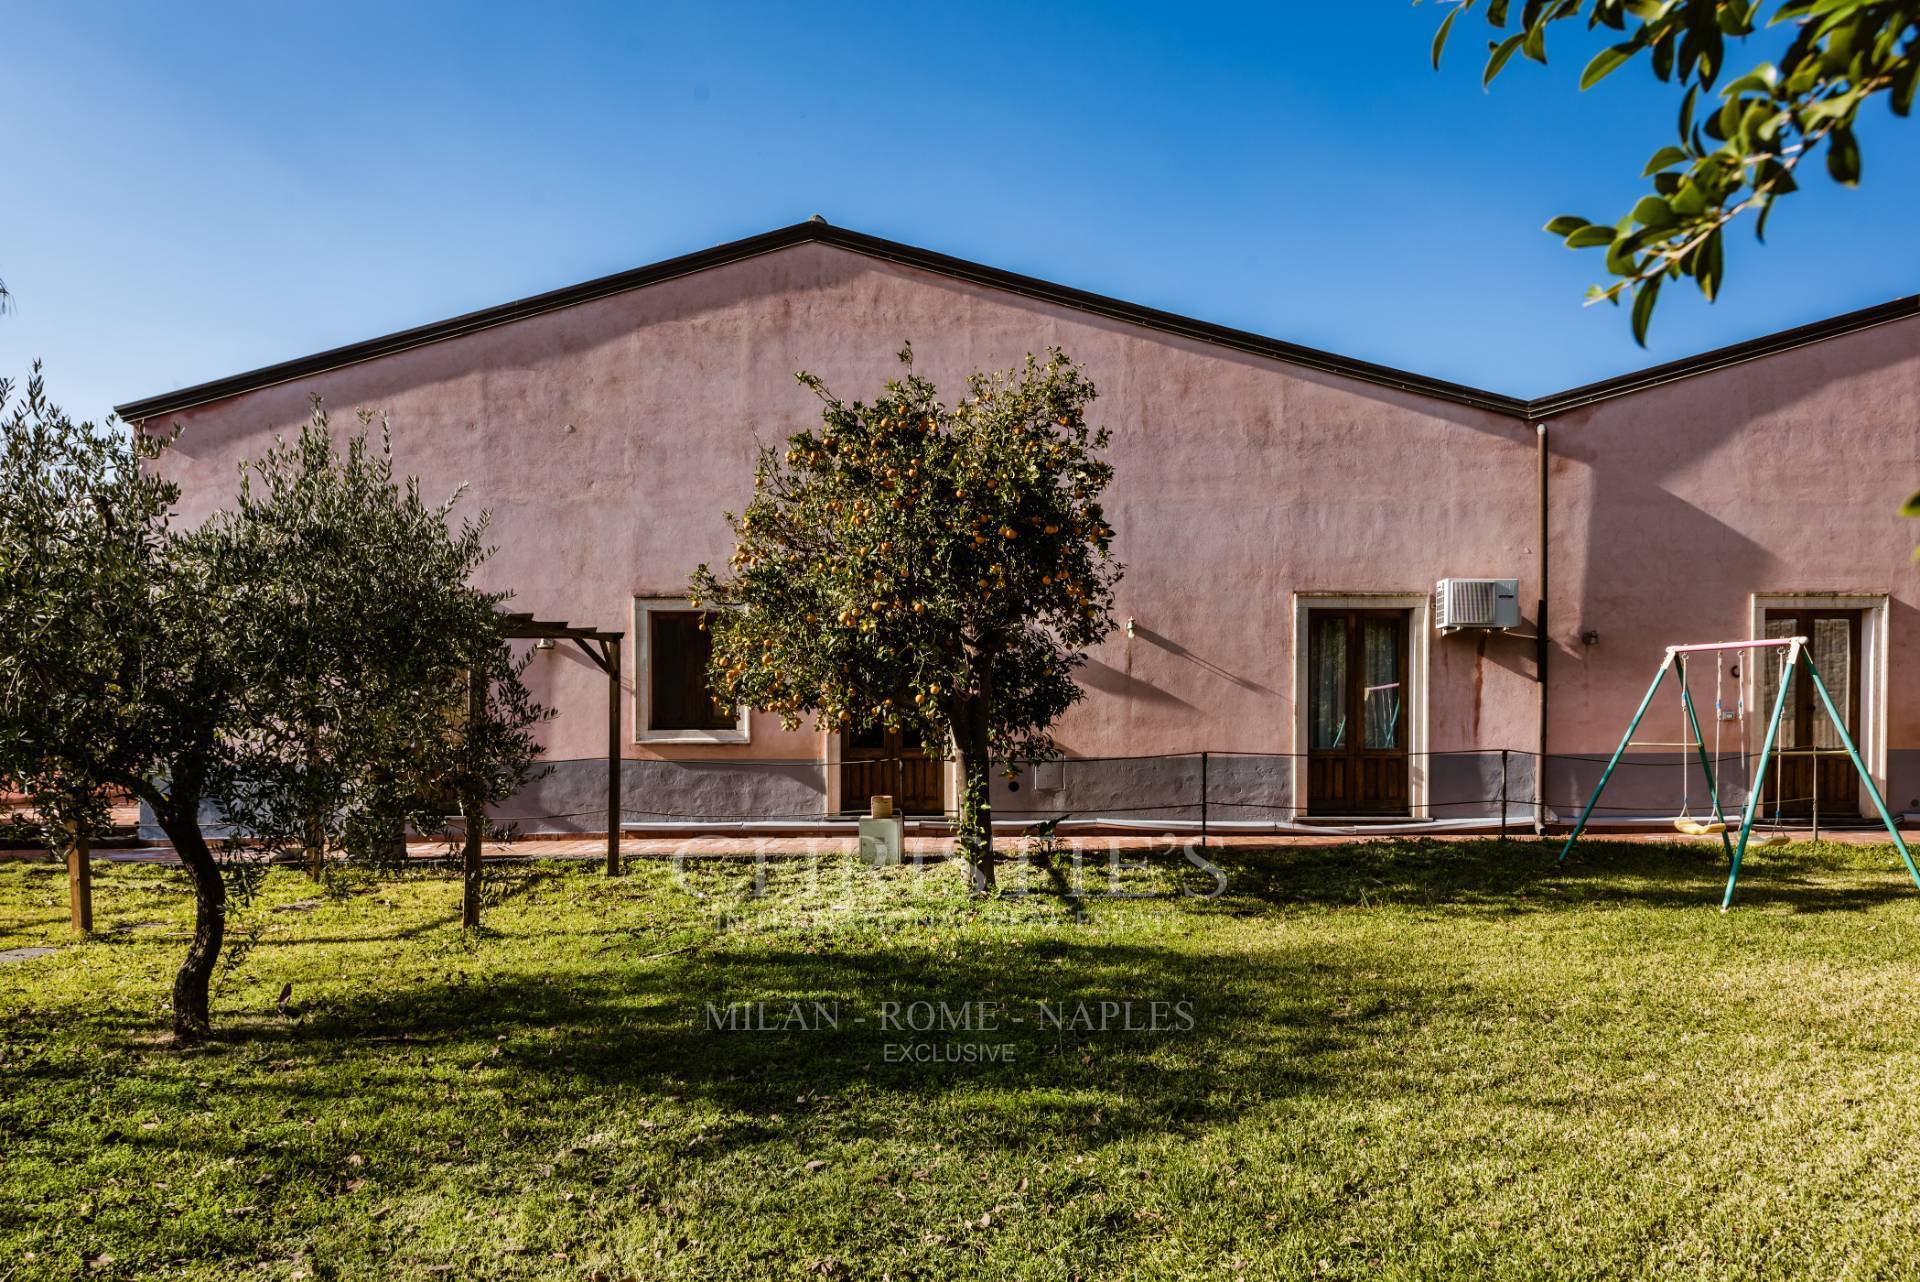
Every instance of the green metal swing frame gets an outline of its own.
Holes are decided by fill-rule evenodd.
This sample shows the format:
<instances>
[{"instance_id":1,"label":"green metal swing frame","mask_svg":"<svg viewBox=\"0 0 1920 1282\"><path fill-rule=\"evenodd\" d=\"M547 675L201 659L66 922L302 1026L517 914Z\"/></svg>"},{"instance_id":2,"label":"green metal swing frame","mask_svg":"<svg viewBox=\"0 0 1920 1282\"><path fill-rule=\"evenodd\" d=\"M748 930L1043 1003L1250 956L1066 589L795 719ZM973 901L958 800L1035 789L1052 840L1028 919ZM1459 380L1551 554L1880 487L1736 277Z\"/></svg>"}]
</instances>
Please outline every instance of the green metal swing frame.
<instances>
[{"instance_id":1,"label":"green metal swing frame","mask_svg":"<svg viewBox=\"0 0 1920 1282\"><path fill-rule=\"evenodd\" d=\"M1805 670L1879 816L1895 844L1916 887L1920 887L1920 872L1812 659L1805 636L1739 642L1669 647L1655 676L1574 827L1561 848L1556 864L1563 864L1585 828L1611 776L1632 743L1633 736L1670 671L1678 674L1681 699L1716 819L1722 824L1721 839L1731 864L1720 911L1729 909L1750 838L1793 675ZM1744 805L1737 845L1728 837L1716 780L1705 749L1686 674L1687 657L1693 653L1784 647L1787 651L1755 774Z\"/></svg>"}]
</instances>

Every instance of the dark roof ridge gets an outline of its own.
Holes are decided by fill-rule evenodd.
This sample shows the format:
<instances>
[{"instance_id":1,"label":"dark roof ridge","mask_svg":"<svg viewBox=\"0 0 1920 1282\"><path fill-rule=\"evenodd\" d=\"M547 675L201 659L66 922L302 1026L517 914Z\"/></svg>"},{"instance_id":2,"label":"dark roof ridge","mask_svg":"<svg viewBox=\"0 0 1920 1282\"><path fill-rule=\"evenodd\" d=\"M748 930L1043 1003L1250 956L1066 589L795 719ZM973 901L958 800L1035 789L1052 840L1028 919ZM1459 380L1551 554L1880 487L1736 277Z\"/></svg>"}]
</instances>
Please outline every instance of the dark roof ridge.
<instances>
[{"instance_id":1,"label":"dark roof ridge","mask_svg":"<svg viewBox=\"0 0 1920 1282\"><path fill-rule=\"evenodd\" d=\"M681 277L804 243L815 242L1168 333L1530 422L1665 382L1920 313L1920 296L1909 297L1544 397L1527 400L1430 377L1156 309L834 226L816 217L804 222L501 305L119 405L115 410L123 419L137 421L174 413L225 398Z\"/></svg>"},{"instance_id":2,"label":"dark roof ridge","mask_svg":"<svg viewBox=\"0 0 1920 1282\"><path fill-rule=\"evenodd\" d=\"M1911 295L1610 378L1528 401L1529 418L1541 419L1680 379L1725 368L1908 317L1920 315L1920 295Z\"/></svg>"}]
</instances>

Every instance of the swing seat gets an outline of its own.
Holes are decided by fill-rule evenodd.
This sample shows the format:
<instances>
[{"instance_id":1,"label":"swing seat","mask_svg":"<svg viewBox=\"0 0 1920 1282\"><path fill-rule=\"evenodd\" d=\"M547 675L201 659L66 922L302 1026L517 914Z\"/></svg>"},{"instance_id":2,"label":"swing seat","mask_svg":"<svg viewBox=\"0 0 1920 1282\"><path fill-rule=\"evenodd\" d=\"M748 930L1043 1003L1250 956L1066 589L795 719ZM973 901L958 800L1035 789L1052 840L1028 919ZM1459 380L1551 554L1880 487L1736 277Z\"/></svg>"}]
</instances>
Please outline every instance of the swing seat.
<instances>
[{"instance_id":1,"label":"swing seat","mask_svg":"<svg viewBox=\"0 0 1920 1282\"><path fill-rule=\"evenodd\" d=\"M1684 818L1674 819L1674 828L1683 834L1699 836L1716 835L1726 832L1725 822L1705 822Z\"/></svg>"},{"instance_id":2,"label":"swing seat","mask_svg":"<svg viewBox=\"0 0 1920 1282\"><path fill-rule=\"evenodd\" d=\"M1759 847L1775 847L1792 843L1792 837L1786 833L1774 833L1750 844Z\"/></svg>"}]
</instances>

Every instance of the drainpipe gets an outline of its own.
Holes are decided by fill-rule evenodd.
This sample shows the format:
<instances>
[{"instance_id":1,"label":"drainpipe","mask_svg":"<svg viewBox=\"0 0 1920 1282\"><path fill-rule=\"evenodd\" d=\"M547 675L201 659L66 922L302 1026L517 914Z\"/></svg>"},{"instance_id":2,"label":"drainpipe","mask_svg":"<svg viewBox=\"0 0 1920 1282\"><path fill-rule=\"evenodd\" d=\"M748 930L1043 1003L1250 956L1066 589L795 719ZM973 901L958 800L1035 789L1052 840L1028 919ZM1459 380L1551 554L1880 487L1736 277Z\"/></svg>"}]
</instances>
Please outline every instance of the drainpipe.
<instances>
[{"instance_id":1,"label":"drainpipe","mask_svg":"<svg viewBox=\"0 0 1920 1282\"><path fill-rule=\"evenodd\" d=\"M1548 492L1549 458L1548 423L1542 421L1535 424L1537 439L1537 538L1539 577L1539 597L1536 614L1536 680L1538 687L1538 729L1536 762L1534 774L1534 826L1536 835L1545 835L1546 795L1544 784L1548 747L1548 670L1550 647L1548 623L1549 573L1548 537Z\"/></svg>"}]
</instances>

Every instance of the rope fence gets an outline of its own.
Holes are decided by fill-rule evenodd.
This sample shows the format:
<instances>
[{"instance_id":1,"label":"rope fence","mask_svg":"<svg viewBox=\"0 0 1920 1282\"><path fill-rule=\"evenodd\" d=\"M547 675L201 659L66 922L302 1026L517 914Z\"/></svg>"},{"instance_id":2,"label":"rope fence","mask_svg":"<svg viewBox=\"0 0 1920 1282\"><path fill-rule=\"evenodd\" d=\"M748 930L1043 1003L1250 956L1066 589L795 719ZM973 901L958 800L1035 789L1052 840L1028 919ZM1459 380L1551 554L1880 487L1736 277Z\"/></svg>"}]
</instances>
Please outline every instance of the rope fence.
<instances>
[{"instance_id":1,"label":"rope fence","mask_svg":"<svg viewBox=\"0 0 1920 1282\"><path fill-rule=\"evenodd\" d=\"M990 804L995 828L1027 828L1048 824L1286 833L1544 829L1571 825L1599 782L1608 753L1551 754L1544 759L1519 748L1339 755L1229 751L1066 758L1022 763L1010 780L1003 762L992 763ZM706 828L849 824L868 810L868 795L893 795L896 812L911 826L950 823L953 806L947 762L934 759L936 786L913 798L910 771L924 784L929 758L901 755L832 763L815 759L627 759L623 764L622 829L631 832L687 826ZM1630 753L1622 759L1594 816L1612 826L1652 825L1712 815L1704 773L1695 755L1678 750ZM1821 796L1819 763L1790 777L1775 762L1756 813L1763 824L1785 828L1842 827L1863 819L1854 791ZM542 806L538 783L516 803L498 808L496 817L529 833L549 824L603 831L607 805L575 791L562 806ZM1722 811L1744 808L1760 753L1723 753L1713 765ZM1802 750L1787 756L1844 758L1844 753Z\"/></svg>"}]
</instances>

